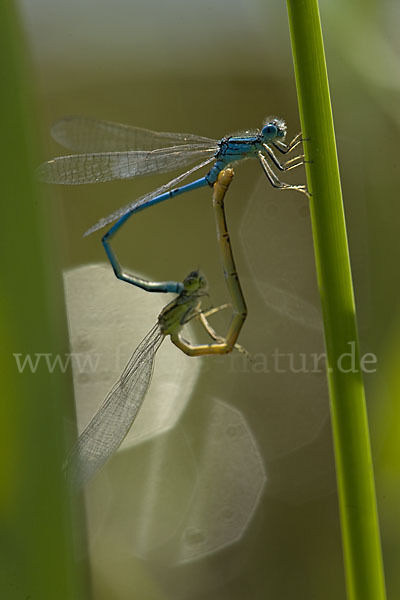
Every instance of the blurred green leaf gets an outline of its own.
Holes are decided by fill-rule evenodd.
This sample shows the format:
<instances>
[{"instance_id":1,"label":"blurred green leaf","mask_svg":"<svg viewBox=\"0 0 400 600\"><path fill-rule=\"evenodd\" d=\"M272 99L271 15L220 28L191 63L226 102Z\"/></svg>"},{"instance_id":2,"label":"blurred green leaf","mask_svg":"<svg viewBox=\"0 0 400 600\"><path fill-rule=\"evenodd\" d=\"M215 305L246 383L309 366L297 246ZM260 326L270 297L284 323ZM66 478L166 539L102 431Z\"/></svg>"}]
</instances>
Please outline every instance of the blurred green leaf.
<instances>
[{"instance_id":1,"label":"blurred green leaf","mask_svg":"<svg viewBox=\"0 0 400 600\"><path fill-rule=\"evenodd\" d=\"M67 350L61 282L55 268L54 251L47 233L49 222L46 218L34 172L38 159L35 131L37 117L32 96L32 82L26 64L25 47L13 2L6 0L0 4L0 56L2 80L2 92L0 102L0 155L2 208L1 215L1 278L0 319L2 382L2 413L0 421L2 448L0 457L1 571L1 595L8 600L82 598L80 577L73 560L72 519L61 468L65 451L63 441L63 414L67 413L71 395L70 377L56 368L51 374L44 359L40 359L36 371L27 367L20 373L15 355L23 362L28 354L35 364L38 353L48 353L52 359L59 353L62 358Z\"/></svg>"}]
</instances>

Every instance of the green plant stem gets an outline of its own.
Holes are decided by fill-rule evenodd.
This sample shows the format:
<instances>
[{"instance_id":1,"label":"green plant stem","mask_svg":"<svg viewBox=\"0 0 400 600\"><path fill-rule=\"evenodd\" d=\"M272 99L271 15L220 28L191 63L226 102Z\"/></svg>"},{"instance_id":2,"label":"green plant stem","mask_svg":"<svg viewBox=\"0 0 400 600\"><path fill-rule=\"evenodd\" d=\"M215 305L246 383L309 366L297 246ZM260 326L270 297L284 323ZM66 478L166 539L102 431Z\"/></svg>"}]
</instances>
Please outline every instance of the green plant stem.
<instances>
[{"instance_id":1,"label":"green plant stem","mask_svg":"<svg viewBox=\"0 0 400 600\"><path fill-rule=\"evenodd\" d=\"M54 366L57 357L65 360L67 349L61 274L54 261L55 236L51 245L48 235L50 204L43 211L41 194L33 170L40 160L35 137L37 125L30 73L26 63L25 43L20 30L18 16L13 0L3 0L0 4L0 66L2 90L0 98L0 149L1 213L0 258L1 287L0 302L0 414L0 437L2 444L0 461L0 596L8 600L36 599L45 600L81 600L86 592L80 567L76 566L72 522L65 480L60 469L64 455L64 418L72 394L70 373L62 373L60 368L46 368L45 352ZM19 368L30 357L33 367Z\"/></svg>"},{"instance_id":2,"label":"green plant stem","mask_svg":"<svg viewBox=\"0 0 400 600\"><path fill-rule=\"evenodd\" d=\"M383 570L369 434L359 351L354 298L332 116L325 59L317 0L287 0L292 45L303 135L310 141L305 142L306 159L312 161L306 165L308 185L312 195L310 204L317 273L323 314L331 411L342 533L348 600L382 600L386 597Z\"/></svg>"}]
</instances>

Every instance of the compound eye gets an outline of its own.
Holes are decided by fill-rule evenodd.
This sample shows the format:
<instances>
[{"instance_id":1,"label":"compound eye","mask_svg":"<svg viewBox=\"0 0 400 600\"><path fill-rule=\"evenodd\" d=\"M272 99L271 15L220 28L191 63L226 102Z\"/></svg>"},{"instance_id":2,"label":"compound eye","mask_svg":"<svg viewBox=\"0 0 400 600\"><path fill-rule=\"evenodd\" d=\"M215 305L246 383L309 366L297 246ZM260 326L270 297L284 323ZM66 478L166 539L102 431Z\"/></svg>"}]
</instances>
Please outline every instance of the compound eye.
<instances>
[{"instance_id":1,"label":"compound eye","mask_svg":"<svg viewBox=\"0 0 400 600\"><path fill-rule=\"evenodd\" d=\"M205 277L201 275L199 277L199 288L206 288L207 286L207 281Z\"/></svg>"},{"instance_id":2,"label":"compound eye","mask_svg":"<svg viewBox=\"0 0 400 600\"><path fill-rule=\"evenodd\" d=\"M278 130L276 125L272 123L269 123L263 127L262 131L262 135L270 139L277 136Z\"/></svg>"},{"instance_id":3,"label":"compound eye","mask_svg":"<svg viewBox=\"0 0 400 600\"><path fill-rule=\"evenodd\" d=\"M192 293L207 287L207 281L205 277L198 271L191 271L186 277L183 282L184 289L189 293Z\"/></svg>"},{"instance_id":4,"label":"compound eye","mask_svg":"<svg viewBox=\"0 0 400 600\"><path fill-rule=\"evenodd\" d=\"M192 288L198 281L198 277L196 273L195 272L191 272L188 276L186 276L183 283L184 283L184 287L187 289Z\"/></svg>"}]
</instances>

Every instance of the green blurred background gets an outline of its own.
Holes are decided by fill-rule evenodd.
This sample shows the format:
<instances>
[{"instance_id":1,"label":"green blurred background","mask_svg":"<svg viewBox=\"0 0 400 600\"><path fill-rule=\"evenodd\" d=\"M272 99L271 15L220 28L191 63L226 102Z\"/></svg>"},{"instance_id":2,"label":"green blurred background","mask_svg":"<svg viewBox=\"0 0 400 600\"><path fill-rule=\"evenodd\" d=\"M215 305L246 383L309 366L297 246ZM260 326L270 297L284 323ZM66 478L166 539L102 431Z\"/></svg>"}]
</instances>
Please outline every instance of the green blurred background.
<instances>
[{"instance_id":1,"label":"green blurred background","mask_svg":"<svg viewBox=\"0 0 400 600\"><path fill-rule=\"evenodd\" d=\"M97 600L137 598L255 598L340 599L345 597L326 386L323 375L267 372L258 365L276 349L287 354L323 352L307 204L298 194L276 192L261 178L259 165L250 161L239 167L227 200L228 221L249 313L240 341L257 359L251 367L239 368L232 357L206 359L176 432L161 441L157 437L114 458L104 480L95 481L88 497L93 598ZM285 3L244 0L209 2L131 0L70 2L20 1L20 12L34 74L39 117L35 123L45 149L36 162L64 153L49 137L50 125L63 115L78 114L166 131L187 132L214 137L259 126L268 114L286 118L290 137L300 130ZM397 2L320 2L354 279L362 353L374 353L378 370L365 376L389 599L400 597L399 570L400 531L398 511L400 491L398 418L400 313L398 263L399 185L398 142L400 73ZM152 278L182 279L189 270L200 266L209 279L213 305L227 300L218 256L209 192L202 190L140 214L127 225L116 245L123 264ZM45 190L47 202L57 206L56 242L62 269L105 260L98 233L84 239L81 234L98 219L167 180L161 176L135 181ZM256 477L266 482L253 496L253 512L246 521L243 491L229 504L230 483L212 473L221 450L212 436L213 426L206 407L214 414L220 404L239 410L245 438L252 439L254 464L261 460L264 475L227 452L224 469L251 489ZM196 504L202 529L190 529L191 496L197 493L193 472L200 463L207 473L200 507ZM167 482L144 483L161 442L166 456ZM230 505L232 525L217 537L218 510ZM165 519L171 519L176 505L182 511L181 520L175 515L176 531L157 537ZM151 500L158 509L141 517L150 490L159 492L161 500ZM147 540L146 551L138 551L137 539L146 535L149 518L156 533ZM136 293L137 315L150 300L144 292ZM192 531L192 553L185 552L182 540ZM303 183L304 173L299 170L285 179ZM208 551L193 552L196 541ZM87 556L82 551L77 560L80 566ZM184 455L193 452L193 466ZM162 498L173 507L166 510Z\"/></svg>"}]
</instances>

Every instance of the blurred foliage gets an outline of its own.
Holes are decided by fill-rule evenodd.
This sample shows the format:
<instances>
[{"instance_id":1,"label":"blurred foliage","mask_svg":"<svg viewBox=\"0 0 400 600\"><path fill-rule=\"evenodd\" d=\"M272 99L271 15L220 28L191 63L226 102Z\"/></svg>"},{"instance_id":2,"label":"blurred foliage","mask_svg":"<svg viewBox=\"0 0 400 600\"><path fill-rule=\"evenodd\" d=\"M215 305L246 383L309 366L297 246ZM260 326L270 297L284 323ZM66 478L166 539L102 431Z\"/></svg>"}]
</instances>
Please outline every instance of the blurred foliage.
<instances>
[{"instance_id":1,"label":"blurred foliage","mask_svg":"<svg viewBox=\"0 0 400 600\"><path fill-rule=\"evenodd\" d=\"M35 104L33 100L31 75L26 65L25 47L13 3L7 0L0 5L0 56L2 79L2 92L0 102L0 157L2 206L1 265L2 286L0 320L2 377L0 433L2 444L0 463L0 499L1 531L0 586L1 596L9 600L65 598L80 599L80 584L73 551L73 523L66 495L65 485L61 472L62 458L65 452L63 441L63 419L70 411L71 389L69 376L48 372L43 358L35 372L27 368L20 372L17 363L30 354L35 365L37 353L44 352L53 357L66 351L66 341L60 275L50 243L55 244L46 234L51 221L45 216L34 173L38 158L35 128Z\"/></svg>"}]
</instances>

